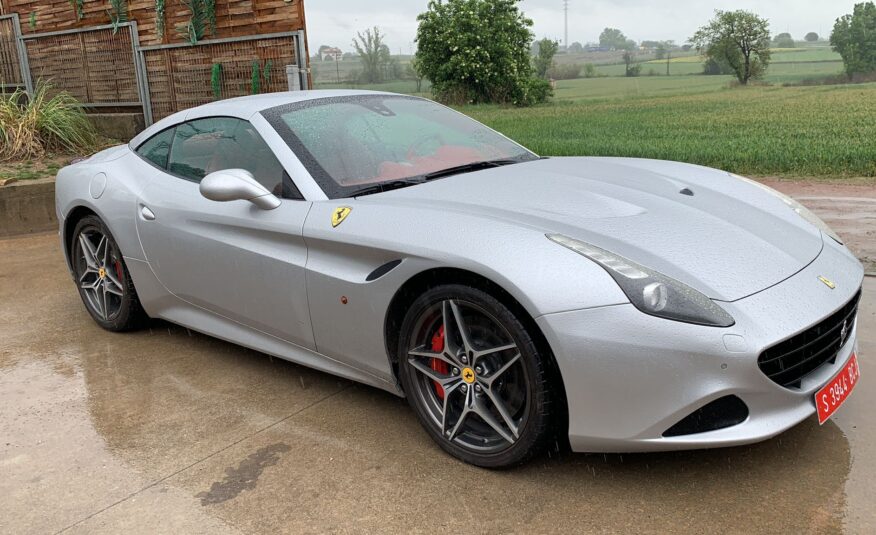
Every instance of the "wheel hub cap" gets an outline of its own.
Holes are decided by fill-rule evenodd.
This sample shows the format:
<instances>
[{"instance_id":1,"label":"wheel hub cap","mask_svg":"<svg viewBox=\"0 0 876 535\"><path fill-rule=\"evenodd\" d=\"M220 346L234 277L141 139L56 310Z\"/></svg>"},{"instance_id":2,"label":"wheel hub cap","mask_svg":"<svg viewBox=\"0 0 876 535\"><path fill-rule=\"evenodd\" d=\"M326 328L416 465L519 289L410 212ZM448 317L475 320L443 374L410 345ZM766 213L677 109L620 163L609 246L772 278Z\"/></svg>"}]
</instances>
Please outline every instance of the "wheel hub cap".
<instances>
[{"instance_id":1,"label":"wheel hub cap","mask_svg":"<svg viewBox=\"0 0 876 535\"><path fill-rule=\"evenodd\" d=\"M462 370L461 375L462 378L466 383L471 384L476 381L476 375L473 369L467 367Z\"/></svg>"}]
</instances>

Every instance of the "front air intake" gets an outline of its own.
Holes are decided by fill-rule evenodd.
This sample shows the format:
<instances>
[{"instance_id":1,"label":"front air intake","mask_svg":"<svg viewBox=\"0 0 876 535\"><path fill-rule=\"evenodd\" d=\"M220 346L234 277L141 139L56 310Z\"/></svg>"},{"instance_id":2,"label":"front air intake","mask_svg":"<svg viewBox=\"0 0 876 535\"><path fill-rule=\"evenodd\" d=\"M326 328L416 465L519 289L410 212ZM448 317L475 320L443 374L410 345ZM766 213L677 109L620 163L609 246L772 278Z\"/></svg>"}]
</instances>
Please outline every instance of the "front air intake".
<instances>
[{"instance_id":1,"label":"front air intake","mask_svg":"<svg viewBox=\"0 0 876 535\"><path fill-rule=\"evenodd\" d=\"M664 437L674 437L701 433L731 427L743 422L748 418L749 410L746 404L738 397L734 395L728 395L713 401L695 411L662 433Z\"/></svg>"}]
</instances>

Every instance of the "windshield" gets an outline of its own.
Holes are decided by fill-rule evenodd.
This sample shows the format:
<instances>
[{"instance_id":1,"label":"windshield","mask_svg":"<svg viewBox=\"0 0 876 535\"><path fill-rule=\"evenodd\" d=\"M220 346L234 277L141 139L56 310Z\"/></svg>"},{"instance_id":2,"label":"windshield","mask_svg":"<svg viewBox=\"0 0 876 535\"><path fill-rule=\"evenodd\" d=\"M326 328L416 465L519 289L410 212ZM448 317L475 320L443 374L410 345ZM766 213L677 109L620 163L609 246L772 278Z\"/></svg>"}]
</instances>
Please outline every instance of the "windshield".
<instances>
[{"instance_id":1,"label":"windshield","mask_svg":"<svg viewBox=\"0 0 876 535\"><path fill-rule=\"evenodd\" d=\"M344 197L417 183L442 176L441 171L457 167L461 173L471 164L500 161L504 164L538 159L530 151L464 115L425 99L393 95L359 95L355 96L323 98L280 106L261 112L292 149L330 198Z\"/></svg>"}]
</instances>

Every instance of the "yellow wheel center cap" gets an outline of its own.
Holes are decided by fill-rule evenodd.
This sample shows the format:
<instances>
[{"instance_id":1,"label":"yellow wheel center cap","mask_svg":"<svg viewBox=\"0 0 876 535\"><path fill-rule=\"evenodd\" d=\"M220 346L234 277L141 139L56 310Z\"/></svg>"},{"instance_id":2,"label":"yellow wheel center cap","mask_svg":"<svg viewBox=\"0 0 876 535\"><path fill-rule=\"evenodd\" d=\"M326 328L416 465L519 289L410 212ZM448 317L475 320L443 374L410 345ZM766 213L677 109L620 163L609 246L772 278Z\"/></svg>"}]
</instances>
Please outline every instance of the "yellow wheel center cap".
<instances>
[{"instance_id":1,"label":"yellow wheel center cap","mask_svg":"<svg viewBox=\"0 0 876 535\"><path fill-rule=\"evenodd\" d=\"M461 375L462 378L466 383L470 384L475 382L476 376L474 370L468 367L467 367L462 370Z\"/></svg>"},{"instance_id":2,"label":"yellow wheel center cap","mask_svg":"<svg viewBox=\"0 0 876 535\"><path fill-rule=\"evenodd\" d=\"M98 271L99 278L101 279L105 279L106 275L106 271L104 267L100 267Z\"/></svg>"}]
</instances>

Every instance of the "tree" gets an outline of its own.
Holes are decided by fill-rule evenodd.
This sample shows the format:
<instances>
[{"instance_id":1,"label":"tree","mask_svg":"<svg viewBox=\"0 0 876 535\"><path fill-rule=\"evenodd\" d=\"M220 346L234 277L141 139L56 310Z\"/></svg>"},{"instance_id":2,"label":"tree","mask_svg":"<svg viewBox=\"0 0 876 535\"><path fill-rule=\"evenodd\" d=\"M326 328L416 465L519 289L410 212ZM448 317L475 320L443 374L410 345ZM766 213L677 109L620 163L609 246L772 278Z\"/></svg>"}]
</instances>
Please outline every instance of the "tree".
<instances>
[{"instance_id":1,"label":"tree","mask_svg":"<svg viewBox=\"0 0 876 535\"><path fill-rule=\"evenodd\" d=\"M553 59L559 48L558 42L546 38L538 41L538 52L533 59L533 65L536 75L541 78L546 78L547 72L553 65Z\"/></svg>"},{"instance_id":2,"label":"tree","mask_svg":"<svg viewBox=\"0 0 876 535\"><path fill-rule=\"evenodd\" d=\"M385 35L381 34L379 28L375 26L373 29L366 29L364 33L358 31L357 36L353 41L353 46L359 56L362 66L362 80L367 83L376 83L384 80L384 66L390 61L389 50L383 42Z\"/></svg>"},{"instance_id":3,"label":"tree","mask_svg":"<svg viewBox=\"0 0 876 535\"><path fill-rule=\"evenodd\" d=\"M528 105L546 100L551 92L549 82L534 77L529 52L532 40L531 21L518 9L518 0L430 0L426 11L418 16L419 26L417 31L418 57L421 73L432 82L432 94L441 101L456 103L512 103L518 105Z\"/></svg>"},{"instance_id":4,"label":"tree","mask_svg":"<svg viewBox=\"0 0 876 535\"><path fill-rule=\"evenodd\" d=\"M635 62L635 54L631 50L627 50L623 55L623 59L625 64L625 75L628 77L637 77L641 72L641 64Z\"/></svg>"},{"instance_id":5,"label":"tree","mask_svg":"<svg viewBox=\"0 0 876 535\"><path fill-rule=\"evenodd\" d=\"M795 41L790 33L784 32L774 37L773 43L776 48L794 48L796 45Z\"/></svg>"},{"instance_id":6,"label":"tree","mask_svg":"<svg viewBox=\"0 0 876 535\"><path fill-rule=\"evenodd\" d=\"M830 37L830 42L834 50L840 54L843 60L846 73L851 80L856 74L864 74L876 72L876 6L873 2L857 3L852 13L837 19Z\"/></svg>"},{"instance_id":7,"label":"tree","mask_svg":"<svg viewBox=\"0 0 876 535\"><path fill-rule=\"evenodd\" d=\"M820 39L819 35L815 32L810 32L805 35L804 40L808 42L816 42Z\"/></svg>"},{"instance_id":8,"label":"tree","mask_svg":"<svg viewBox=\"0 0 876 535\"><path fill-rule=\"evenodd\" d=\"M666 58L668 47L663 41L657 44L655 51L655 55L657 60L662 60Z\"/></svg>"},{"instance_id":9,"label":"tree","mask_svg":"<svg viewBox=\"0 0 876 535\"><path fill-rule=\"evenodd\" d=\"M583 45L579 42L573 42L569 47L569 52L575 54L579 54L584 52L584 48Z\"/></svg>"},{"instance_id":10,"label":"tree","mask_svg":"<svg viewBox=\"0 0 876 535\"><path fill-rule=\"evenodd\" d=\"M613 28L605 28L600 35L599 42L601 47L606 47L614 49L626 49L628 44L628 40L621 30Z\"/></svg>"},{"instance_id":11,"label":"tree","mask_svg":"<svg viewBox=\"0 0 876 535\"><path fill-rule=\"evenodd\" d=\"M709 23L698 30L690 40L707 59L714 59L720 64L723 60L731 67L741 85L747 85L750 80L760 78L765 72L770 60L770 38L768 21L751 12L740 10L730 12L717 10L714 17Z\"/></svg>"}]
</instances>

